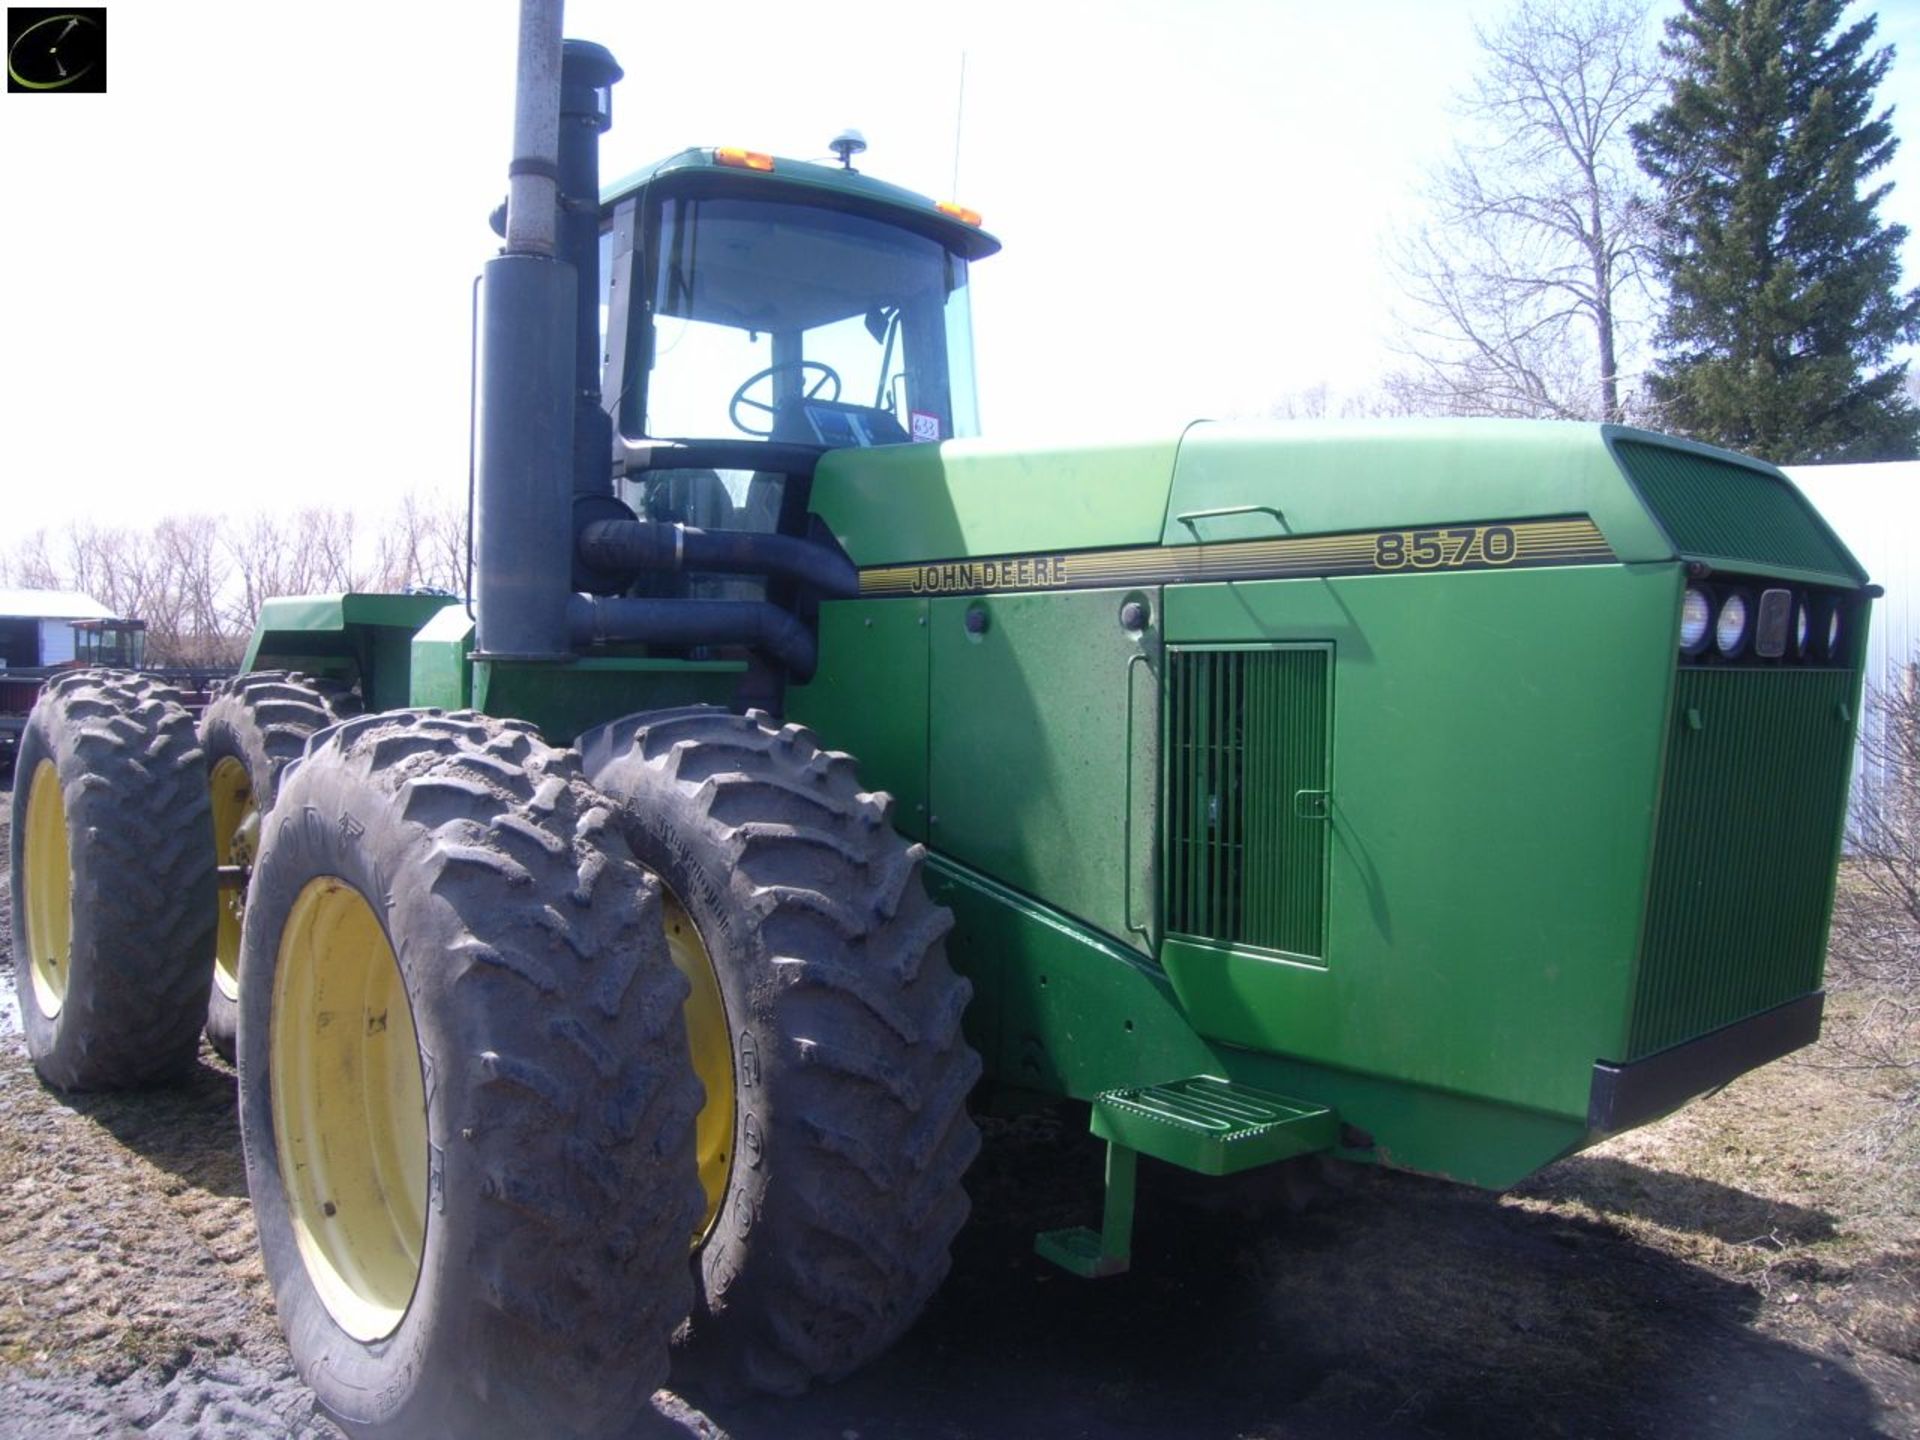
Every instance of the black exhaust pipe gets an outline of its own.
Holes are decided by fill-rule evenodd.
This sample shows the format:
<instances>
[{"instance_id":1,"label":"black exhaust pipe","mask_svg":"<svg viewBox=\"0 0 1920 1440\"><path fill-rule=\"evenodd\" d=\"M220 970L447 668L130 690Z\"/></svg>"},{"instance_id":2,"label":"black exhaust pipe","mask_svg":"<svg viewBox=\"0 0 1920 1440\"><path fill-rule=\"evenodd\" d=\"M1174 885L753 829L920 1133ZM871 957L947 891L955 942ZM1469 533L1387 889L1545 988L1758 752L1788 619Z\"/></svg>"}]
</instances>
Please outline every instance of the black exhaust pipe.
<instances>
[{"instance_id":1,"label":"black exhaust pipe","mask_svg":"<svg viewBox=\"0 0 1920 1440\"><path fill-rule=\"evenodd\" d=\"M475 653L490 659L563 660L571 657L567 612L572 542L570 482L573 460L577 285L574 267L557 257L562 0L522 0L514 134L504 252L488 262L483 271L478 332L478 381L475 406L476 522Z\"/></svg>"},{"instance_id":2,"label":"black exhaust pipe","mask_svg":"<svg viewBox=\"0 0 1920 1440\"><path fill-rule=\"evenodd\" d=\"M562 0L522 0L514 138L503 252L484 267L480 296L475 414L475 657L494 660L565 661L581 646L617 641L686 645L745 645L803 681L814 673L818 644L810 627L775 603L700 600L593 599L572 592L576 541L574 498L623 509L613 497L613 434L600 398L598 138L610 125L610 88L623 74L609 51L587 42L562 40ZM677 560L801 581L827 596L857 593L857 577L844 557L809 541L776 536L725 536L605 519L585 527L615 568L659 564L669 543Z\"/></svg>"}]
</instances>

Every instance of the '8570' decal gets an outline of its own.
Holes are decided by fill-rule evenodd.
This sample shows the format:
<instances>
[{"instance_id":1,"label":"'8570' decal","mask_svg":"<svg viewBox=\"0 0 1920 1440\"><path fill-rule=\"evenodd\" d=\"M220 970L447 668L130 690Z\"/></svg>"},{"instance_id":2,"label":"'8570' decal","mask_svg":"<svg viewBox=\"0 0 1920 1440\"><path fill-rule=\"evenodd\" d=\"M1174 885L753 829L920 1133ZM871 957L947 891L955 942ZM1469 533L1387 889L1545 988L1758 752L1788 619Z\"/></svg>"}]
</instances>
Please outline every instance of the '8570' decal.
<instances>
[{"instance_id":1,"label":"'8570' decal","mask_svg":"<svg viewBox=\"0 0 1920 1440\"><path fill-rule=\"evenodd\" d=\"M921 560L865 567L861 572L861 595L871 598L963 595L1108 587L1221 583L1278 579L1434 574L1471 570L1519 570L1533 567L1612 563L1616 557L1589 516L1574 515L1427 527L1276 536L1178 544Z\"/></svg>"},{"instance_id":2,"label":"'8570' decal","mask_svg":"<svg viewBox=\"0 0 1920 1440\"><path fill-rule=\"evenodd\" d=\"M1504 565L1512 563L1519 553L1518 537L1513 526L1495 525L1378 532L1375 537L1373 565L1378 570L1465 568L1474 565Z\"/></svg>"}]
</instances>

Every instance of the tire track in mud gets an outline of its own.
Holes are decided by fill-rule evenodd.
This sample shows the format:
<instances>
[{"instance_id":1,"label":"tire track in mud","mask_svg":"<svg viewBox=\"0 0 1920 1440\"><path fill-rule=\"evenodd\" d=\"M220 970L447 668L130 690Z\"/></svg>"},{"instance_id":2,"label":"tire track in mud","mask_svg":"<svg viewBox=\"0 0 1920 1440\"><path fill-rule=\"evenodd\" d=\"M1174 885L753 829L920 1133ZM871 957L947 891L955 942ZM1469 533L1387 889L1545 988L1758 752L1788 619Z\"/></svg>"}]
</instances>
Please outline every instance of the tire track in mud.
<instances>
[{"instance_id":1,"label":"tire track in mud","mask_svg":"<svg viewBox=\"0 0 1920 1440\"><path fill-rule=\"evenodd\" d=\"M277 1329L255 1246L232 1112L232 1075L206 1060L184 1088L131 1096L78 1096L50 1106L16 1034L0 1041L0 1204L8 1218L0 1258L0 1362L17 1378L0 1387L0 1435L136 1432L204 1436L212 1440L266 1434L332 1436L338 1432L314 1418L311 1395L294 1374Z\"/></svg>"},{"instance_id":2,"label":"tire track in mud","mask_svg":"<svg viewBox=\"0 0 1920 1440\"><path fill-rule=\"evenodd\" d=\"M335 1440L339 1432L318 1415L282 1344L256 1248L235 1117L233 1073L207 1051L185 1084L140 1093L54 1096L42 1087L26 1055L16 1012L0 1018L0 1437L45 1437L141 1434L224 1440L271 1436ZM0 870L0 941L10 953L11 899L7 876ZM11 953L0 958L0 989L13 1000ZM0 808L0 849L7 842L5 810Z\"/></svg>"}]
</instances>

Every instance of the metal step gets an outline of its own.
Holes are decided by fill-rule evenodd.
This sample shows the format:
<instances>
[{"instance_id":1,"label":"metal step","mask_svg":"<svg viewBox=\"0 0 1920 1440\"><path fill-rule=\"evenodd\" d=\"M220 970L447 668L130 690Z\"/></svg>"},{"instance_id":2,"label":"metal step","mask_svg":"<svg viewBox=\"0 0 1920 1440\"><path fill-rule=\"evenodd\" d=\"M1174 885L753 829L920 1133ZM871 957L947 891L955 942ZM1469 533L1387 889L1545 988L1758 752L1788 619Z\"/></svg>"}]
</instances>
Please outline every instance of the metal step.
<instances>
[{"instance_id":1,"label":"metal step","mask_svg":"<svg viewBox=\"0 0 1920 1440\"><path fill-rule=\"evenodd\" d=\"M1091 1132L1111 1142L1203 1174L1220 1176L1335 1147L1338 1136L1337 1119L1330 1108L1203 1075L1157 1085L1106 1091L1093 1102Z\"/></svg>"},{"instance_id":2,"label":"metal step","mask_svg":"<svg viewBox=\"0 0 1920 1440\"><path fill-rule=\"evenodd\" d=\"M1338 1119L1327 1107L1266 1092L1205 1074L1154 1086L1126 1088L1101 1093L1092 1104L1091 1132L1108 1142L1102 1228L1075 1227L1041 1233L1034 1241L1038 1254L1076 1275L1091 1278L1121 1274L1129 1267L1135 1196L1136 1155L1142 1153L1202 1174L1220 1176L1335 1147L1338 1141Z\"/></svg>"}]
</instances>

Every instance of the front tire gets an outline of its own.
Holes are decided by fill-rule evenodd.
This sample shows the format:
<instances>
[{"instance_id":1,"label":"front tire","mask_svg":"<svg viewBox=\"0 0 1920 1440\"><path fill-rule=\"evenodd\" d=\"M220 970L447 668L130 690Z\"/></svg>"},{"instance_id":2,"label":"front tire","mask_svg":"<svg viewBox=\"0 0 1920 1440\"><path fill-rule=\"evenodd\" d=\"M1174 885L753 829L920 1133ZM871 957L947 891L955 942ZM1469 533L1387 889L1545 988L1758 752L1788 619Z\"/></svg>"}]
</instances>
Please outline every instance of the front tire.
<instances>
[{"instance_id":1,"label":"front tire","mask_svg":"<svg viewBox=\"0 0 1920 1440\"><path fill-rule=\"evenodd\" d=\"M698 1254L698 1301L675 1359L676 1371L714 1385L795 1394L816 1378L839 1378L878 1355L912 1324L949 1269L949 1245L969 1211L961 1180L980 1143L964 1104L981 1068L959 1029L971 987L951 972L943 949L952 916L929 900L922 878L925 847L905 842L890 826L891 797L862 790L851 756L823 750L808 729L702 707L625 718L581 736L580 750L592 781L622 805L628 839L639 862L665 882L670 919L682 914L698 938L680 957L704 961L720 1014L692 1044L708 1093L701 1146L707 1205ZM690 1020L700 1030L702 982L696 974ZM717 1103L730 1091L724 1126L713 1126Z\"/></svg>"},{"instance_id":2,"label":"front tire","mask_svg":"<svg viewBox=\"0 0 1920 1440\"><path fill-rule=\"evenodd\" d=\"M204 759L178 691L131 672L88 670L64 674L47 683L22 733L12 804L13 954L26 1043L37 1071L48 1084L67 1091L132 1087L176 1078L194 1063L211 975L205 960L213 945L215 878Z\"/></svg>"},{"instance_id":3,"label":"front tire","mask_svg":"<svg viewBox=\"0 0 1920 1440\"><path fill-rule=\"evenodd\" d=\"M242 945L239 1073L241 1135L266 1268L294 1360L326 1410L351 1434L364 1437L592 1436L619 1432L666 1375L668 1339L692 1300L686 1247L699 1211L691 1142L700 1093L687 1060L680 976L664 952L657 885L639 872L572 754L547 747L523 724L427 710L361 717L332 728L283 777L250 888Z\"/></svg>"},{"instance_id":4,"label":"front tire","mask_svg":"<svg viewBox=\"0 0 1920 1440\"><path fill-rule=\"evenodd\" d=\"M344 684L288 671L258 671L223 681L201 716L198 736L206 753L218 865L248 867L257 848L258 826L273 807L281 771L303 753L308 739L320 729L360 712L359 698ZM216 1052L230 1063L235 1059L239 950L246 891L242 888L221 891L214 954L214 972L205 1025L206 1036Z\"/></svg>"}]
</instances>

